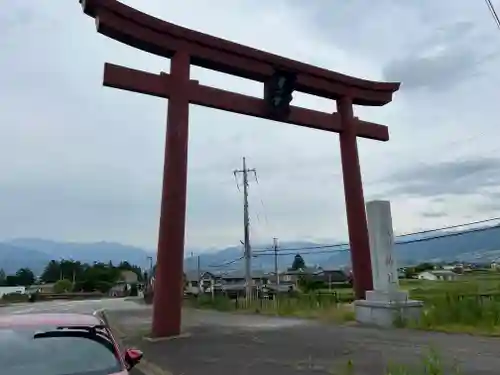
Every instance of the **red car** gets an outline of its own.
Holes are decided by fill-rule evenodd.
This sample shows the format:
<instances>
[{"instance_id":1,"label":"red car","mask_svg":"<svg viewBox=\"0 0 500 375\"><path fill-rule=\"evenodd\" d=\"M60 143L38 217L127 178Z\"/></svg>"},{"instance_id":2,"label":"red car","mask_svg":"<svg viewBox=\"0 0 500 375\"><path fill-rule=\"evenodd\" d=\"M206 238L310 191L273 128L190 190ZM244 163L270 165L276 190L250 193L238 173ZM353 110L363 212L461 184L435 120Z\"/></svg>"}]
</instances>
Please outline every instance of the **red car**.
<instances>
[{"instance_id":1,"label":"red car","mask_svg":"<svg viewBox=\"0 0 500 375\"><path fill-rule=\"evenodd\" d=\"M130 369L140 362L143 352L133 349L121 350L110 329L100 317L95 315L71 314L34 314L0 315L0 373L11 375L127 375Z\"/></svg>"}]
</instances>

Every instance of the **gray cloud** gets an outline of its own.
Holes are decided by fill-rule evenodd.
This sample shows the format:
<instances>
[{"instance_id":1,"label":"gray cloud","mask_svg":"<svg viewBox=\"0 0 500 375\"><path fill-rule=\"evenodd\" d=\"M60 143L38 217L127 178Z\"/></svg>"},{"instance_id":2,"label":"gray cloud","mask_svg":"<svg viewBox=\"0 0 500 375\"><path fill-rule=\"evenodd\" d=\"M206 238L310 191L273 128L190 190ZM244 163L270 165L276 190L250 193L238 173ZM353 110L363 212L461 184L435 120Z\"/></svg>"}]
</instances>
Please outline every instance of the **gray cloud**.
<instances>
[{"instance_id":1,"label":"gray cloud","mask_svg":"<svg viewBox=\"0 0 500 375\"><path fill-rule=\"evenodd\" d=\"M366 197L379 196L394 202L395 221L400 232L478 214L471 206L456 214L449 211L472 193L497 185L492 157L496 147L498 85L500 81L497 51L498 31L485 8L472 2L423 0L417 3L388 0L319 1L312 2L279 0L255 7L255 2L220 0L215 8L210 0L188 0L176 2L129 0L125 2L164 19L242 43L349 74L372 79L396 78L404 81L392 104L382 108L355 108L358 117L390 125L391 140L387 143L360 140L359 145ZM0 203L0 237L39 236L72 240L114 240L152 248L156 245L167 104L165 100L101 87L103 63L107 61L154 72L168 71L169 62L122 45L96 34L93 20L83 15L77 1L32 3L12 1L0 9L0 44L3 54L0 63ZM202 248L238 243L241 236L241 195L235 187L232 170L240 167L242 155L248 157L250 165L259 171L259 184L251 183L252 235L256 242L264 242L277 235L281 240L303 238L346 238L345 211L337 135L309 130L192 106L190 120L187 245ZM259 96L262 87L193 68L193 77L204 83ZM330 110L334 103L298 96L296 104ZM436 202L447 193L461 195L455 199L448 196L435 208ZM433 212L447 212L447 217L428 217ZM484 195L484 204L497 198ZM471 160L464 164L454 160ZM417 199L404 199L407 194Z\"/></svg>"},{"instance_id":2,"label":"gray cloud","mask_svg":"<svg viewBox=\"0 0 500 375\"><path fill-rule=\"evenodd\" d=\"M405 89L412 89L424 87L439 90L448 89L457 84L461 83L464 79L471 78L470 76L477 64L477 60L467 50L459 50L455 51L448 51L439 56L431 57L409 56L402 59L392 61L384 67L384 78L389 81L402 81Z\"/></svg>"},{"instance_id":3,"label":"gray cloud","mask_svg":"<svg viewBox=\"0 0 500 375\"><path fill-rule=\"evenodd\" d=\"M429 212L422 212L421 215L426 218L441 218L446 216L447 214L444 212L437 212L431 211Z\"/></svg>"},{"instance_id":4,"label":"gray cloud","mask_svg":"<svg viewBox=\"0 0 500 375\"><path fill-rule=\"evenodd\" d=\"M424 166L419 166L395 173L389 178L389 182L394 185L390 190L390 194L400 194L426 197L430 197L442 195L463 195L474 194L486 187L497 186L500 184L500 160L495 158L480 158L482 159L438 163Z\"/></svg>"},{"instance_id":5,"label":"gray cloud","mask_svg":"<svg viewBox=\"0 0 500 375\"><path fill-rule=\"evenodd\" d=\"M459 22L437 31L438 38L426 41L403 57L388 62L383 71L384 79L403 82L404 89L426 88L436 90L446 90L467 80L473 79L477 74L481 74L481 65L497 57L498 53L498 47L486 47L481 41L481 34L476 32L477 27L471 22Z\"/></svg>"}]
</instances>

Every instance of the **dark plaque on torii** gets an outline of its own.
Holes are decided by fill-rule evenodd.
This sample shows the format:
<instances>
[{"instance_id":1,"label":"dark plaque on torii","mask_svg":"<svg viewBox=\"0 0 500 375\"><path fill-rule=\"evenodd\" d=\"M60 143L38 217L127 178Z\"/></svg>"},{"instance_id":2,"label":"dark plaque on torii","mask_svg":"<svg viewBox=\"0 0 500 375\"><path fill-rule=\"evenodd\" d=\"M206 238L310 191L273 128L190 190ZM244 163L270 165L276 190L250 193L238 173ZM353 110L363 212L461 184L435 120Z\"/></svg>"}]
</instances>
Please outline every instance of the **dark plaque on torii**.
<instances>
[{"instance_id":1,"label":"dark plaque on torii","mask_svg":"<svg viewBox=\"0 0 500 375\"><path fill-rule=\"evenodd\" d=\"M389 140L388 127L357 119L353 114L353 105L382 106L391 101L393 93L399 89L399 83L376 82L355 78L261 51L175 25L150 16L114 0L80 0L85 14L95 18L98 32L128 45L172 60L170 73L156 74L105 63L103 85L169 99L167 117L167 129L154 301L152 333L156 337L177 335L180 331L182 297L180 292L182 286L186 200L189 103L286 123L339 133L344 186L355 293L358 298L364 298L365 292L372 289L372 276L366 216L356 137L385 141ZM264 94L261 99L203 85L190 79L190 65L198 66L256 81L262 82ZM334 100L337 104L338 113L326 113L290 105L294 90Z\"/></svg>"}]
</instances>

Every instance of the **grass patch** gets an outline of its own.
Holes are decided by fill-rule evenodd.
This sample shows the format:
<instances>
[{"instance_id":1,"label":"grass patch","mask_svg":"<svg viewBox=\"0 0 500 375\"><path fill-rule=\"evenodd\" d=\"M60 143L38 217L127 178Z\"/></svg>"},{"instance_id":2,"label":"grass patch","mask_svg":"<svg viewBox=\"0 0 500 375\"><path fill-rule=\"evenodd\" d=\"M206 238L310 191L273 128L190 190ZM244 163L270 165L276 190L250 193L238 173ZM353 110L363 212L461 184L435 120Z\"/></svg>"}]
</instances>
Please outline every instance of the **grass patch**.
<instances>
[{"instance_id":1,"label":"grass patch","mask_svg":"<svg viewBox=\"0 0 500 375\"><path fill-rule=\"evenodd\" d=\"M419 321L409 325L416 328L449 332L459 332L473 334L492 335L496 336L500 334L500 297L496 295L486 295L478 294L472 295L453 293L445 293L445 294L428 298L425 302L423 313Z\"/></svg>"},{"instance_id":2,"label":"grass patch","mask_svg":"<svg viewBox=\"0 0 500 375\"><path fill-rule=\"evenodd\" d=\"M445 365L436 351L431 348L428 353L422 357L417 365L405 365L394 363L389 363L385 371L385 375L441 375L445 374L452 375L456 375L461 374L458 364L453 364L450 366L445 366ZM345 375L354 375L356 372L356 365L352 360L348 360L344 373Z\"/></svg>"},{"instance_id":3,"label":"grass patch","mask_svg":"<svg viewBox=\"0 0 500 375\"><path fill-rule=\"evenodd\" d=\"M253 313L267 315L313 319L317 319L334 322L344 322L354 320L354 312L352 306L338 302L337 298L333 295L311 294L300 294L293 297L281 297L276 300L267 300L263 299L247 301L246 299L242 299L232 300L225 297L218 296L213 299L209 296L202 296L187 301L186 306L191 307L205 309L211 309L226 312Z\"/></svg>"},{"instance_id":4,"label":"grass patch","mask_svg":"<svg viewBox=\"0 0 500 375\"><path fill-rule=\"evenodd\" d=\"M457 332L473 334L500 336L500 273L488 271L463 275L456 281L400 280L401 288L408 291L411 299L424 301L424 311L419 322L397 322L396 327L406 327L447 332ZM349 288L328 289L321 290L316 293L300 294L292 296L285 295L280 297L278 303L272 300L254 300L249 302L244 299L232 300L222 297L217 297L213 300L208 296L202 296L198 299L189 301L186 305L198 308L214 309L220 311L250 313L316 319L334 322L343 322L355 320L352 305L347 303L354 299L353 291Z\"/></svg>"},{"instance_id":5,"label":"grass patch","mask_svg":"<svg viewBox=\"0 0 500 375\"><path fill-rule=\"evenodd\" d=\"M401 283L403 288L408 290L411 298L424 301L424 310L419 322L409 322L410 327L428 330L496 336L500 335L500 274L496 272L486 272L461 276L459 280L449 281L407 280Z\"/></svg>"},{"instance_id":6,"label":"grass patch","mask_svg":"<svg viewBox=\"0 0 500 375\"><path fill-rule=\"evenodd\" d=\"M13 293L11 294L7 294L3 295L0 299L0 306L5 305L7 305L15 303L24 303L28 302L29 298L27 294L23 294Z\"/></svg>"}]
</instances>

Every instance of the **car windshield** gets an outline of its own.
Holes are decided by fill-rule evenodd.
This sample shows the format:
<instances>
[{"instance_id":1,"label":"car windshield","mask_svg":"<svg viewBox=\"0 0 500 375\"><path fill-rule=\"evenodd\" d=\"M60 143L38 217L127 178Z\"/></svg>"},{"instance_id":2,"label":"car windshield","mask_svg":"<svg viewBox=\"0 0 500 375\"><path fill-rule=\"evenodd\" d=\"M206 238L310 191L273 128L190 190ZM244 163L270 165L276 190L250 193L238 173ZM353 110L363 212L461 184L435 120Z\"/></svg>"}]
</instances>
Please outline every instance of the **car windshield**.
<instances>
[{"instance_id":1,"label":"car windshield","mask_svg":"<svg viewBox=\"0 0 500 375\"><path fill-rule=\"evenodd\" d=\"M68 332L63 332L54 336L50 335L57 327L48 327L26 328L0 328L0 359L1 373L12 375L107 375L122 372L123 367L113 346L108 344L97 336L79 332L75 334ZM35 339L35 334L48 331L50 334Z\"/></svg>"}]
</instances>

